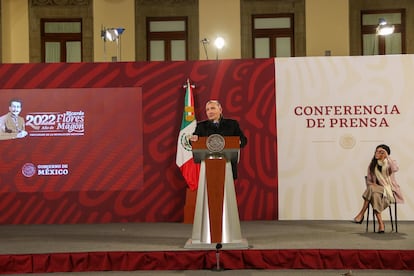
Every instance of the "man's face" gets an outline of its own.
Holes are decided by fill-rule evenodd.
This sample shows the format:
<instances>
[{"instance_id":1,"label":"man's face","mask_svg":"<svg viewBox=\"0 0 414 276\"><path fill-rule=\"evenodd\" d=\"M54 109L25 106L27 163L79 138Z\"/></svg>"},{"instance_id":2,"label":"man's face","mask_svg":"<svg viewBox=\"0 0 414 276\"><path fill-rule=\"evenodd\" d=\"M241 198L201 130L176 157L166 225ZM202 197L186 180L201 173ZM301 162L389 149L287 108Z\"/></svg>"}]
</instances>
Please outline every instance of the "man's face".
<instances>
[{"instance_id":1,"label":"man's face","mask_svg":"<svg viewBox=\"0 0 414 276\"><path fill-rule=\"evenodd\" d=\"M222 111L221 107L216 103L215 102L211 102L206 105L206 112L208 119L214 121L218 121L220 118Z\"/></svg>"},{"instance_id":2,"label":"man's face","mask_svg":"<svg viewBox=\"0 0 414 276\"><path fill-rule=\"evenodd\" d=\"M10 103L9 110L14 116L18 116L21 111L22 107L21 109L21 103L19 102L14 101Z\"/></svg>"}]
</instances>

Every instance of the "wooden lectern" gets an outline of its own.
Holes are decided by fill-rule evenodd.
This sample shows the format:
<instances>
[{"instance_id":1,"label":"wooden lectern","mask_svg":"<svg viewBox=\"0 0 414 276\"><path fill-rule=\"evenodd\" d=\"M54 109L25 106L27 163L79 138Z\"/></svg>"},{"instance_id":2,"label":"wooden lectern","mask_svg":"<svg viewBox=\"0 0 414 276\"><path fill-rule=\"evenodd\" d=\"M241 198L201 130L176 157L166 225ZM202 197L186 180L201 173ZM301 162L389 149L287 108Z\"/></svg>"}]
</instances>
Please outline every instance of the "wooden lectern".
<instances>
[{"instance_id":1,"label":"wooden lectern","mask_svg":"<svg viewBox=\"0 0 414 276\"><path fill-rule=\"evenodd\" d=\"M221 243L223 249L230 248L248 248L247 241L242 238L232 171L231 161L238 162L240 146L240 140L238 136L228 136L224 137L216 133L209 137L199 137L198 142L192 142L192 149L194 162L201 163L194 218L192 236L186 243L185 248L215 248L216 244ZM218 138L219 144L210 138ZM214 135L218 137L211 137Z\"/></svg>"}]
</instances>

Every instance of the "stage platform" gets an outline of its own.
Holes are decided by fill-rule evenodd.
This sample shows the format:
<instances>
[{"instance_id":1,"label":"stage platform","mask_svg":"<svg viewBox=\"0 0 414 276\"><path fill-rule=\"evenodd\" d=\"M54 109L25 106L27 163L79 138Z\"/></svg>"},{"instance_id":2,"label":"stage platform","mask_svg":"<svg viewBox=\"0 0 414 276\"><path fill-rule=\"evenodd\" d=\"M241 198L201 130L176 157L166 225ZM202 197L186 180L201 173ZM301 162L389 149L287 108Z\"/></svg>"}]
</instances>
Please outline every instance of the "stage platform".
<instances>
[{"instance_id":1,"label":"stage platform","mask_svg":"<svg viewBox=\"0 0 414 276\"><path fill-rule=\"evenodd\" d=\"M116 223L114 224L50 225L0 225L0 274L13 273L36 273L65 272L84 272L115 271L113 275L135 271L151 273L155 271L166 274L175 271L210 271L216 267L216 250L184 249L186 242L191 237L192 225L180 223ZM398 225L398 233L391 232L390 222L386 222L386 234L373 233L371 224L367 233L364 224L356 224L346 221L241 221L242 236L247 240L249 248L241 250L220 250L220 267L227 271L254 271L253 275L262 271L286 271L287 275L293 270L308 271L332 271L385 270L408 275L414 273L414 221L401 221Z\"/></svg>"}]
</instances>

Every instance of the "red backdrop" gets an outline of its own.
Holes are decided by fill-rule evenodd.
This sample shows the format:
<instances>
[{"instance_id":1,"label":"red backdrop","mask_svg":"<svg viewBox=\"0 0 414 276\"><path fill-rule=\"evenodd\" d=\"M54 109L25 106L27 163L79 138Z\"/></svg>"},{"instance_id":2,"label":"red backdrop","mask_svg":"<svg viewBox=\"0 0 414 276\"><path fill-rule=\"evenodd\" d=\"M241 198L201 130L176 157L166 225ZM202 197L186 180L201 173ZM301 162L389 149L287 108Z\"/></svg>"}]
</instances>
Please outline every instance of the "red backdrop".
<instances>
[{"instance_id":1,"label":"red backdrop","mask_svg":"<svg viewBox=\"0 0 414 276\"><path fill-rule=\"evenodd\" d=\"M68 102L82 104L86 102L102 107L101 99L110 99L112 108L95 108L87 114L101 114L105 119L100 121L101 135L95 134L90 142L97 147L90 149L81 142L86 137L65 137L65 147L36 147L36 154L40 156L59 150L77 160L76 166L69 165L71 172L82 170L77 178L70 178L64 186L57 186L48 178L43 178L38 184L42 189L13 189L20 181L10 176L7 163L19 161L19 156L25 156L36 144L23 146L25 150L16 156L10 153L13 143L27 143L28 139L36 142L50 140L58 137L27 137L21 140L0 141L0 224L76 223L141 222L171 222L182 221L186 189L186 185L175 163L176 145L181 122L185 91L182 86L187 78L196 86L194 90L197 121L205 119L204 106L207 99L218 99L222 103L225 117L237 119L249 140L248 144L241 152L241 160L239 166L239 178L235 184L241 220L264 220L277 219L277 154L275 84L274 59L240 60L173 62L23 64L0 64L0 89L9 89L0 93L2 114L7 112L7 103L13 90L26 96L30 94L24 104L22 113L36 111L29 105L36 103L37 88L46 91L62 91L62 96L41 105L44 111L52 111L53 106L61 106ZM124 111L133 124L142 125L142 128L118 129L111 120L117 117L117 110ZM110 90L98 89L92 93L102 93L102 97L94 95L82 100L71 92L77 90L65 88L118 88L116 95ZM128 96L122 93L122 87L137 89L139 96ZM122 137L141 137L133 145ZM97 160L91 160L91 156L108 156ZM105 171L101 167L114 169ZM85 121L85 131L89 128Z\"/></svg>"}]
</instances>

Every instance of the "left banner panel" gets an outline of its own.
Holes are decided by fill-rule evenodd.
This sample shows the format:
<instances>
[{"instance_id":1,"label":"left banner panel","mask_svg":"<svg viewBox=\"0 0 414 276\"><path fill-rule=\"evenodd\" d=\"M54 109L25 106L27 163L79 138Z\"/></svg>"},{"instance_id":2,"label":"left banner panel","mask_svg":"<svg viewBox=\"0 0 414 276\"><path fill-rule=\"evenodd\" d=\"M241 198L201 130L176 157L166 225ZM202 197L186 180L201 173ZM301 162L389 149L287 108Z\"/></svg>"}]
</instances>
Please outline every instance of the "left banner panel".
<instances>
[{"instance_id":1,"label":"left banner panel","mask_svg":"<svg viewBox=\"0 0 414 276\"><path fill-rule=\"evenodd\" d=\"M123 87L111 88L26 89L0 89L0 183L2 192L54 192L77 191L122 191L139 189L143 184L142 161L143 157L142 144L142 95L140 87L121 88ZM19 111L18 103L11 104L14 100L21 102L21 110ZM18 120L24 125L24 130L19 125ZM15 119L16 114L21 119Z\"/></svg>"}]
</instances>

